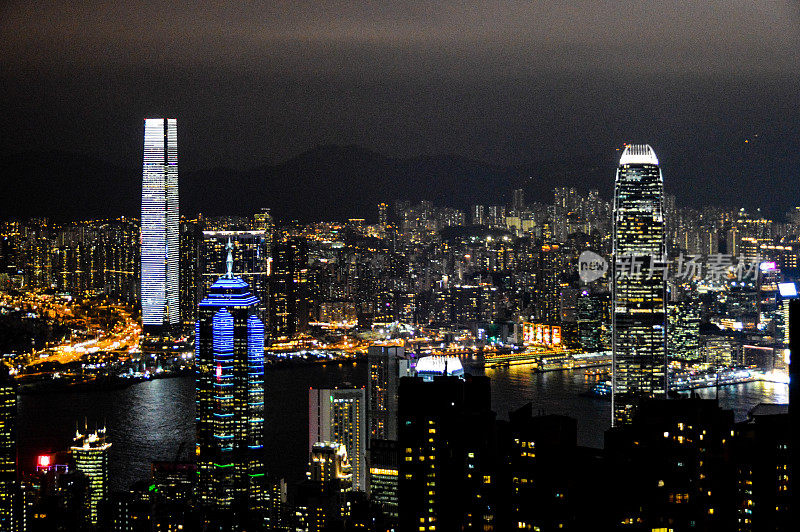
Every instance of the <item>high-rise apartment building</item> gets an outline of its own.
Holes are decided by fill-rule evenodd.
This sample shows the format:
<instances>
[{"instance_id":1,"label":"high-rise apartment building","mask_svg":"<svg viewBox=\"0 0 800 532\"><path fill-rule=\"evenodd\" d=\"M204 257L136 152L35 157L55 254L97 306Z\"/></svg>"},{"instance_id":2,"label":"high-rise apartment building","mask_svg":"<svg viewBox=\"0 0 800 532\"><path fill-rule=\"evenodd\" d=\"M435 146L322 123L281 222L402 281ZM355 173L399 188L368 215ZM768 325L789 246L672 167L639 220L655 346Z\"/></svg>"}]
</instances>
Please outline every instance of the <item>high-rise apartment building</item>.
<instances>
[{"instance_id":1,"label":"high-rise apartment building","mask_svg":"<svg viewBox=\"0 0 800 532\"><path fill-rule=\"evenodd\" d=\"M378 204L378 223L382 226L386 226L388 222L388 204L383 202Z\"/></svg>"},{"instance_id":2,"label":"high-rise apartment building","mask_svg":"<svg viewBox=\"0 0 800 532\"><path fill-rule=\"evenodd\" d=\"M399 530L439 531L444 530L491 530L497 518L497 506L494 501L498 480L493 462L497 457L492 434L495 428L495 415L490 409L490 390L488 377L474 377L465 381L455 376L439 376L428 382L419 377L408 377L401 379L399 397L399 447L400 451L399 480Z\"/></svg>"},{"instance_id":3,"label":"high-rise apartment building","mask_svg":"<svg viewBox=\"0 0 800 532\"><path fill-rule=\"evenodd\" d=\"M310 388L309 393L309 454L315 444L321 442L335 442L345 447L352 469L353 489L366 491L366 404L364 388L324 389Z\"/></svg>"},{"instance_id":4,"label":"high-rise apartment building","mask_svg":"<svg viewBox=\"0 0 800 532\"><path fill-rule=\"evenodd\" d=\"M569 269L571 254L568 249L561 245L552 242L543 244L537 253L538 257L537 272L535 284L535 314L540 321L553 324L559 323L561 319L560 309L561 293L566 285L563 276Z\"/></svg>"},{"instance_id":5,"label":"high-rise apartment building","mask_svg":"<svg viewBox=\"0 0 800 532\"><path fill-rule=\"evenodd\" d=\"M488 208L487 225L494 228L505 228L506 224L506 207L503 205L490 205Z\"/></svg>"},{"instance_id":6,"label":"high-rise apartment building","mask_svg":"<svg viewBox=\"0 0 800 532\"><path fill-rule=\"evenodd\" d=\"M700 325L701 319L699 302L692 298L668 304L668 350L670 360L679 360L689 362L698 362L702 358L700 347Z\"/></svg>"},{"instance_id":7,"label":"high-rise apartment building","mask_svg":"<svg viewBox=\"0 0 800 532\"><path fill-rule=\"evenodd\" d=\"M512 201L511 210L514 216L521 217L525 207L524 189L515 189L513 192L513 196Z\"/></svg>"},{"instance_id":8,"label":"high-rise apartment building","mask_svg":"<svg viewBox=\"0 0 800 532\"><path fill-rule=\"evenodd\" d=\"M179 219L177 147L177 124L175 119L154 118L145 120L143 177L141 217L141 296L143 329L146 334L159 335L171 332L180 322L179 287Z\"/></svg>"},{"instance_id":9,"label":"high-rise apartment building","mask_svg":"<svg viewBox=\"0 0 800 532\"><path fill-rule=\"evenodd\" d=\"M612 338L613 358L612 389L612 420L615 426L630 422L638 401L644 397L665 398L667 389L666 312L666 256L665 225L663 213L664 186L658 159L650 145L628 145L621 156L615 182L613 240Z\"/></svg>"},{"instance_id":10,"label":"high-rise apartment building","mask_svg":"<svg viewBox=\"0 0 800 532\"><path fill-rule=\"evenodd\" d=\"M245 281L232 275L233 260L229 246L226 272L211 288L199 306L196 328L196 454L199 472L198 500L207 513L206 522L216 523L221 521L225 526L241 527L262 525L265 500L263 447L264 429L264 325L257 315L258 300Z\"/></svg>"},{"instance_id":11,"label":"high-rise apartment building","mask_svg":"<svg viewBox=\"0 0 800 532\"><path fill-rule=\"evenodd\" d=\"M472 225L485 225L485 207L482 205L473 205L470 210L471 217L471 221Z\"/></svg>"},{"instance_id":12,"label":"high-rise apartment building","mask_svg":"<svg viewBox=\"0 0 800 532\"><path fill-rule=\"evenodd\" d=\"M578 340L582 349L591 352L601 351L606 348L604 334L608 329L608 310L610 302L610 297L608 293L595 293L588 289L583 289L580 294L577 301L576 319L578 330Z\"/></svg>"},{"instance_id":13,"label":"high-rise apartment building","mask_svg":"<svg viewBox=\"0 0 800 532\"><path fill-rule=\"evenodd\" d=\"M77 430L70 451L74 460L76 469L87 477L89 487L84 516L85 521L94 526L98 524L98 512L100 504L106 497L108 493L108 456L111 443L106 441L106 430L104 426L92 433L82 433Z\"/></svg>"},{"instance_id":14,"label":"high-rise apartment building","mask_svg":"<svg viewBox=\"0 0 800 532\"><path fill-rule=\"evenodd\" d=\"M140 257L139 245L140 229L136 221L122 217L101 226L98 230L104 270L104 280L105 292L113 298L133 304L138 304L139 298L140 283L139 279L141 271L139 263Z\"/></svg>"}]
</instances>

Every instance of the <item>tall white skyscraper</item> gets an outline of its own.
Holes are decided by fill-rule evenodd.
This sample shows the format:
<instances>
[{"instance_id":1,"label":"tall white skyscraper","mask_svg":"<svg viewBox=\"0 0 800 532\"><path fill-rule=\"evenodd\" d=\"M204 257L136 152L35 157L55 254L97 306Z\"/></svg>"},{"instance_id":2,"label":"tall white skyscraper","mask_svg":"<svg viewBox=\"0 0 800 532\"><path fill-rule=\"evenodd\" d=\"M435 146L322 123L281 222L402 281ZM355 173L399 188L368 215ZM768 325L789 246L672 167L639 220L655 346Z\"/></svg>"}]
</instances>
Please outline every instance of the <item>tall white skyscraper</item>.
<instances>
[{"instance_id":1,"label":"tall white skyscraper","mask_svg":"<svg viewBox=\"0 0 800 532\"><path fill-rule=\"evenodd\" d=\"M664 193L663 179L656 155L650 145L628 145L622 154L616 176L614 202L612 300L613 369L612 378L612 422L615 426L629 423L634 415L640 400L648 398L665 398L667 390L666 301L666 235L663 211Z\"/></svg>"},{"instance_id":2,"label":"tall white skyscraper","mask_svg":"<svg viewBox=\"0 0 800 532\"><path fill-rule=\"evenodd\" d=\"M177 121L173 119L154 118L145 120L141 226L141 294L143 327L146 333L168 332L179 324L180 316L179 293L179 214L177 150Z\"/></svg>"}]
</instances>

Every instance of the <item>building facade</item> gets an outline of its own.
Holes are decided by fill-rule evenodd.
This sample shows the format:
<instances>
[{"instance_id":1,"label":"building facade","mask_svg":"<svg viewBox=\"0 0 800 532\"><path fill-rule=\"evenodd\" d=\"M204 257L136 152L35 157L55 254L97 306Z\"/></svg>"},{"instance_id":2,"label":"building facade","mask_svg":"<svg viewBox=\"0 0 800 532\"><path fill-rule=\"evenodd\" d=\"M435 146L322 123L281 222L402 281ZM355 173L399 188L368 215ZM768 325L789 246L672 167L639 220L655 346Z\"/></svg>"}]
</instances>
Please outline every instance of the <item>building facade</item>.
<instances>
[{"instance_id":1,"label":"building facade","mask_svg":"<svg viewBox=\"0 0 800 532\"><path fill-rule=\"evenodd\" d=\"M272 251L272 262L269 277L270 302L269 309L270 323L270 338L272 342L291 339L294 335L305 330L308 323L309 310L308 291L308 247L304 239L293 238L285 242L275 244Z\"/></svg>"},{"instance_id":2,"label":"building facade","mask_svg":"<svg viewBox=\"0 0 800 532\"><path fill-rule=\"evenodd\" d=\"M321 442L335 442L345 447L352 469L353 490L366 491L366 404L364 388L340 389L322 389L310 388L309 393L309 454L315 444Z\"/></svg>"},{"instance_id":3,"label":"building facade","mask_svg":"<svg viewBox=\"0 0 800 532\"><path fill-rule=\"evenodd\" d=\"M400 377L411 375L410 360L406 358L403 346L377 345L371 345L368 349L369 382L367 392L369 439L392 440L397 440L397 398Z\"/></svg>"}]
</instances>

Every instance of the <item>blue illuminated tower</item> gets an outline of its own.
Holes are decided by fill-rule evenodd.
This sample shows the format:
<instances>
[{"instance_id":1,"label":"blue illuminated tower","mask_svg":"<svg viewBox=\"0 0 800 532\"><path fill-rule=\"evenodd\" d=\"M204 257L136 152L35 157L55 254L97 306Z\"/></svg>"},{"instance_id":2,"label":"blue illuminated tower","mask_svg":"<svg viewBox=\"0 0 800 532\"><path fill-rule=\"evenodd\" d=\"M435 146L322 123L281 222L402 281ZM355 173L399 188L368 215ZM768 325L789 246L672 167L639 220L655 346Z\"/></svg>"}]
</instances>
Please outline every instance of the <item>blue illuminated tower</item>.
<instances>
[{"instance_id":1,"label":"blue illuminated tower","mask_svg":"<svg viewBox=\"0 0 800 532\"><path fill-rule=\"evenodd\" d=\"M199 305L196 327L196 431L197 435L196 450L199 473L199 498L208 520L235 528L250 525L258 526L263 517L265 499L263 449L264 425L264 325L258 316L258 298L251 294L248 284L232 274L233 262L230 243L228 247L227 273L212 285L207 296Z\"/></svg>"},{"instance_id":2,"label":"blue illuminated tower","mask_svg":"<svg viewBox=\"0 0 800 532\"><path fill-rule=\"evenodd\" d=\"M171 332L179 323L180 316L179 293L179 222L178 199L177 134L177 121L173 119L154 118L145 120L141 218L141 296L143 329L146 334L155 335Z\"/></svg>"}]
</instances>

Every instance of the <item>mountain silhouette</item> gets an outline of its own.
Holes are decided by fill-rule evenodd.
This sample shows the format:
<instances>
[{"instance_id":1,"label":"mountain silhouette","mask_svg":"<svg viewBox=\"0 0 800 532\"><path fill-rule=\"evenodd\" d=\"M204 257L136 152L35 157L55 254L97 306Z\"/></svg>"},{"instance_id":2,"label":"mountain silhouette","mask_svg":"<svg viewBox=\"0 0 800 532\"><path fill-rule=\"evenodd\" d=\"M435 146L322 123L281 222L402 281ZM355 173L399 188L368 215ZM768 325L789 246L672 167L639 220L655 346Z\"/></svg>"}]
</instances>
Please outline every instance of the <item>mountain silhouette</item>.
<instances>
[{"instance_id":1,"label":"mountain silhouette","mask_svg":"<svg viewBox=\"0 0 800 532\"><path fill-rule=\"evenodd\" d=\"M264 165L247 170L216 168L179 173L181 213L191 216L201 211L204 215L236 214L248 215L268 206L279 220L297 219L301 221L340 220L354 217L376 219L378 202L393 203L397 198L412 201L428 200L439 206L448 206L467 210L471 204L507 204L514 188L524 188L528 201L551 202L553 186L574 185L585 190L586 178L601 168L583 165L580 172L571 173L563 163L554 160L527 167L503 167L452 155L418 157L406 159L388 157L360 147L327 145L312 149L277 165ZM0 200L4 218L48 217L57 221L139 215L142 169L117 166L90 155L66 152L20 152L0 158L0 169L5 191Z\"/></svg>"},{"instance_id":2,"label":"mountain silhouette","mask_svg":"<svg viewBox=\"0 0 800 532\"><path fill-rule=\"evenodd\" d=\"M550 158L526 165L502 166L448 154L405 158L389 157L358 146L322 145L275 165L263 165L245 170L218 167L193 171L179 171L181 212L187 216L233 214L250 215L267 206L278 220L319 221L357 218L376 219L378 202L430 200L433 204L468 210L471 204L509 204L514 189L523 188L527 202L552 203L555 186L575 186L582 193L596 188L604 198L611 199L618 152L608 151ZM21 152L0 157L0 178L3 184L0 200L0 218L21 218L45 216L57 221L140 215L141 167L124 167L108 163L95 156L66 152ZM797 178L791 170L800 166L800 157L794 152L779 153L765 149L744 151L726 160L719 153L704 151L680 161L663 161L666 191L677 194L679 206L709 205L759 207L777 219L794 203ZM716 172L698 172L700 168L715 167Z\"/></svg>"}]
</instances>

